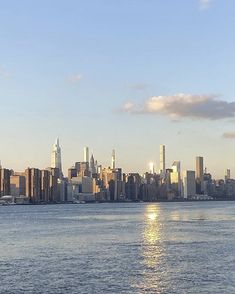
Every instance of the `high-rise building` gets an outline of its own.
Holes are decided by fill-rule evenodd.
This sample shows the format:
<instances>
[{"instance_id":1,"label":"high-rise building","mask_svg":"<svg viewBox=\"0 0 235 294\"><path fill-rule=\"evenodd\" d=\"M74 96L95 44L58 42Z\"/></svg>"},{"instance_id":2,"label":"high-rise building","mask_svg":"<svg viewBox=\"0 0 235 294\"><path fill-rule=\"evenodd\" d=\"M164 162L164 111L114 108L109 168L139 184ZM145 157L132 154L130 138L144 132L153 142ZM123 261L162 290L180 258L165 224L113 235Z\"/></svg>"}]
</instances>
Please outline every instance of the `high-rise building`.
<instances>
[{"instance_id":1,"label":"high-rise building","mask_svg":"<svg viewBox=\"0 0 235 294\"><path fill-rule=\"evenodd\" d=\"M197 156L196 159L196 190L197 194L203 194L203 175L204 171L203 166L203 157L199 156Z\"/></svg>"},{"instance_id":2,"label":"high-rise building","mask_svg":"<svg viewBox=\"0 0 235 294\"><path fill-rule=\"evenodd\" d=\"M49 202L50 200L50 171L48 170L42 170L41 173L41 201L45 202Z\"/></svg>"},{"instance_id":3,"label":"high-rise building","mask_svg":"<svg viewBox=\"0 0 235 294\"><path fill-rule=\"evenodd\" d=\"M11 175L10 180L10 185L11 195L17 197L21 196L22 195L26 196L26 181L25 176L21 175L17 175L13 174L15 175Z\"/></svg>"},{"instance_id":4,"label":"high-rise building","mask_svg":"<svg viewBox=\"0 0 235 294\"><path fill-rule=\"evenodd\" d=\"M225 180L229 180L231 177L230 169L226 169L225 174Z\"/></svg>"},{"instance_id":5,"label":"high-rise building","mask_svg":"<svg viewBox=\"0 0 235 294\"><path fill-rule=\"evenodd\" d=\"M57 138L55 142L55 144L53 144L51 156L51 168L55 168L59 169L60 175L61 178L62 176L62 167L61 152L61 148L59 144L59 138Z\"/></svg>"},{"instance_id":6,"label":"high-rise building","mask_svg":"<svg viewBox=\"0 0 235 294\"><path fill-rule=\"evenodd\" d=\"M180 161L174 161L172 165L172 172L170 174L170 178L171 188L174 192L176 197L180 198L181 196L182 184L180 170Z\"/></svg>"},{"instance_id":7,"label":"high-rise building","mask_svg":"<svg viewBox=\"0 0 235 294\"><path fill-rule=\"evenodd\" d=\"M75 162L75 168L77 171L77 175L82 176L90 176L89 166L89 162Z\"/></svg>"},{"instance_id":8,"label":"high-rise building","mask_svg":"<svg viewBox=\"0 0 235 294\"><path fill-rule=\"evenodd\" d=\"M160 174L163 174L164 176L166 168L165 159L165 145L160 145Z\"/></svg>"},{"instance_id":9,"label":"high-rise building","mask_svg":"<svg viewBox=\"0 0 235 294\"><path fill-rule=\"evenodd\" d=\"M84 147L84 151L83 155L84 157L84 162L87 162L89 165L89 147Z\"/></svg>"},{"instance_id":10,"label":"high-rise building","mask_svg":"<svg viewBox=\"0 0 235 294\"><path fill-rule=\"evenodd\" d=\"M41 199L41 173L39 169L35 168L28 168L25 170L26 184L26 196L29 197L31 203L39 203Z\"/></svg>"},{"instance_id":11,"label":"high-rise building","mask_svg":"<svg viewBox=\"0 0 235 294\"><path fill-rule=\"evenodd\" d=\"M52 168L48 169L50 172L50 197L49 201L52 202L60 202L61 200L61 198L59 186L60 172L58 168Z\"/></svg>"},{"instance_id":12,"label":"high-rise building","mask_svg":"<svg viewBox=\"0 0 235 294\"><path fill-rule=\"evenodd\" d=\"M112 151L111 164L111 169L115 169L116 165L116 156L114 148Z\"/></svg>"},{"instance_id":13,"label":"high-rise building","mask_svg":"<svg viewBox=\"0 0 235 294\"><path fill-rule=\"evenodd\" d=\"M0 171L0 196L10 195L10 182L11 170L5 168L1 168Z\"/></svg>"},{"instance_id":14,"label":"high-rise building","mask_svg":"<svg viewBox=\"0 0 235 294\"><path fill-rule=\"evenodd\" d=\"M195 172L196 171L191 171L187 170L188 171L184 171L183 176L183 180L184 194L184 198L191 198L195 196L196 192Z\"/></svg>"},{"instance_id":15,"label":"high-rise building","mask_svg":"<svg viewBox=\"0 0 235 294\"><path fill-rule=\"evenodd\" d=\"M93 154L92 153L90 160L90 169L89 167L91 174L91 175L95 173L96 173L95 162Z\"/></svg>"},{"instance_id":16,"label":"high-rise building","mask_svg":"<svg viewBox=\"0 0 235 294\"><path fill-rule=\"evenodd\" d=\"M151 162L149 164L149 172L150 174L154 174L155 170L154 169L154 164L155 163Z\"/></svg>"},{"instance_id":17,"label":"high-rise building","mask_svg":"<svg viewBox=\"0 0 235 294\"><path fill-rule=\"evenodd\" d=\"M77 169L74 167L72 167L68 169L68 180L70 180L75 177L77 177Z\"/></svg>"}]
</instances>

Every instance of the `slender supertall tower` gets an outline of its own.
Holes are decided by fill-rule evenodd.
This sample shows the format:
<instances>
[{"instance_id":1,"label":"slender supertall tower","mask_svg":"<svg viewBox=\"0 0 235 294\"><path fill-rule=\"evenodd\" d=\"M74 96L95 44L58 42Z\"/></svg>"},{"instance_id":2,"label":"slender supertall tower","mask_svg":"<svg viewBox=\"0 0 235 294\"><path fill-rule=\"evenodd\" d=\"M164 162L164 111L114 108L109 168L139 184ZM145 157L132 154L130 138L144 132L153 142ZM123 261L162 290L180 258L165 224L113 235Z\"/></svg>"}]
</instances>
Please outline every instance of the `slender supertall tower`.
<instances>
[{"instance_id":1,"label":"slender supertall tower","mask_svg":"<svg viewBox=\"0 0 235 294\"><path fill-rule=\"evenodd\" d=\"M84 158L84 162L90 163L89 162L89 147L84 147L84 154L83 152Z\"/></svg>"},{"instance_id":2,"label":"slender supertall tower","mask_svg":"<svg viewBox=\"0 0 235 294\"><path fill-rule=\"evenodd\" d=\"M204 171L203 166L203 157L199 156L197 156L196 159L196 181L197 185L196 189L198 194L203 194L203 169Z\"/></svg>"},{"instance_id":3,"label":"slender supertall tower","mask_svg":"<svg viewBox=\"0 0 235 294\"><path fill-rule=\"evenodd\" d=\"M165 174L166 169L165 164L165 145L160 145L160 174Z\"/></svg>"},{"instance_id":4,"label":"slender supertall tower","mask_svg":"<svg viewBox=\"0 0 235 294\"><path fill-rule=\"evenodd\" d=\"M62 169L61 152L61 148L59 144L59 139L57 136L57 138L54 144L53 144L51 156L51 168L58 168L60 172L61 176L62 174Z\"/></svg>"},{"instance_id":5,"label":"slender supertall tower","mask_svg":"<svg viewBox=\"0 0 235 294\"><path fill-rule=\"evenodd\" d=\"M111 169L115 169L116 167L116 156L114 148L112 151L111 164Z\"/></svg>"}]
</instances>

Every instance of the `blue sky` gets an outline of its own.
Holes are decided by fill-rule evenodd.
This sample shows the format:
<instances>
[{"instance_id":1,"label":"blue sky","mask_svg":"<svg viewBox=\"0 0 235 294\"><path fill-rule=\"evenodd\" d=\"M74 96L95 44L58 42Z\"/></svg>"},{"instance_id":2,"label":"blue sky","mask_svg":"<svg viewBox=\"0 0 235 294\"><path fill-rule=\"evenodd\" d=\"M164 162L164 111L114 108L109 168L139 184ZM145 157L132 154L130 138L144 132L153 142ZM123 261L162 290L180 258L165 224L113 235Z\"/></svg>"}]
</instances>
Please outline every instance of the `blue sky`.
<instances>
[{"instance_id":1,"label":"blue sky","mask_svg":"<svg viewBox=\"0 0 235 294\"><path fill-rule=\"evenodd\" d=\"M213 0L209 1L187 0L98 0L82 1L76 0L25 1L9 0L0 2L0 130L1 134L0 157L5 167L22 170L28 166L43 168L50 165L50 150L56 136L60 137L63 154L64 171L76 161L82 160L82 150L85 145L89 146L95 157L102 165L110 165L111 149L116 148L118 165L122 166L126 172L147 170L148 161L154 161L157 169L159 165L159 144L166 144L168 167L175 160L181 160L183 168L194 169L196 155L204 156L207 169L218 177L223 177L225 167L235 172L233 157L235 148L234 107L235 85L234 81L235 61L234 55L235 49L234 30L235 24L235 4L233 0ZM175 107L175 100L179 101L177 113L172 116L172 111ZM134 106L128 111L123 110L128 102ZM154 101L153 109L145 106ZM215 110L219 110L219 117L214 117ZM156 110L161 101L163 108Z\"/></svg>"}]
</instances>

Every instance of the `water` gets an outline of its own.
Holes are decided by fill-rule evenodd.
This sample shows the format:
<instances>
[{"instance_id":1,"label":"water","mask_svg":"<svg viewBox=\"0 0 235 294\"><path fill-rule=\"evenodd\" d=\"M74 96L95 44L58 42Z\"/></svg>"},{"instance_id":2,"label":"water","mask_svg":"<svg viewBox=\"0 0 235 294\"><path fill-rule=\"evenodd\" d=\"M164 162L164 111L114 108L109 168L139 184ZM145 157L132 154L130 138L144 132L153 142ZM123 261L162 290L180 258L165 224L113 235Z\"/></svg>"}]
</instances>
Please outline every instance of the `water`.
<instances>
[{"instance_id":1,"label":"water","mask_svg":"<svg viewBox=\"0 0 235 294\"><path fill-rule=\"evenodd\" d=\"M194 202L192 203L170 203L148 204L141 203L66 205L26 206L0 206L0 293L96 293L217 293L235 293L235 202Z\"/></svg>"}]
</instances>

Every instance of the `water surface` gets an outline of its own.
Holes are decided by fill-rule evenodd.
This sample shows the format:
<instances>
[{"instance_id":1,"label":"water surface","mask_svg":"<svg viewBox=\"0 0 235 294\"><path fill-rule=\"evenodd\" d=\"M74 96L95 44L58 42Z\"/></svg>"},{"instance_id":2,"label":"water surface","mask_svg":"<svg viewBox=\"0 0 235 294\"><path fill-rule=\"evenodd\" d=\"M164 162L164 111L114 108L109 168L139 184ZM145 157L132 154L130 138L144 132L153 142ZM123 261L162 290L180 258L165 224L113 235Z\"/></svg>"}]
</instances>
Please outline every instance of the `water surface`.
<instances>
[{"instance_id":1,"label":"water surface","mask_svg":"<svg viewBox=\"0 0 235 294\"><path fill-rule=\"evenodd\" d=\"M235 293L235 202L194 202L190 203L139 203L64 205L26 206L0 206L0 270L1 276L0 293L123 293Z\"/></svg>"}]
</instances>

